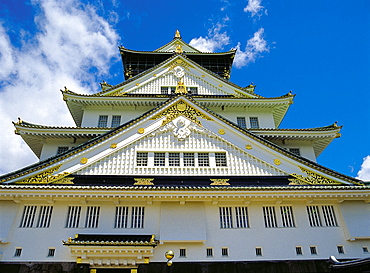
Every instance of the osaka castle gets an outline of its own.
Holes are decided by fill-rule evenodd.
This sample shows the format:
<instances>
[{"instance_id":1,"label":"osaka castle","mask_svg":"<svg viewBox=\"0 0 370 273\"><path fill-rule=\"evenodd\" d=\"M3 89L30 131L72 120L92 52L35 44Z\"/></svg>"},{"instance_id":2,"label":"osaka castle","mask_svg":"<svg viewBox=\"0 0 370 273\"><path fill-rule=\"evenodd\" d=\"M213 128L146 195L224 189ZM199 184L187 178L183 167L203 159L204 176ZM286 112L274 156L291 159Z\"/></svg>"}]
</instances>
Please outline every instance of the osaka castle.
<instances>
[{"instance_id":1,"label":"osaka castle","mask_svg":"<svg viewBox=\"0 0 370 273\"><path fill-rule=\"evenodd\" d=\"M76 125L72 127L50 126L28 122L31 117L14 122L16 137L21 137L40 160L36 163L0 177L0 272L126 273L189 272L329 272L338 270L328 262L330 256L334 256L338 264L344 261L363 260L370 257L370 188L364 182L337 172L317 163L317 158L334 139L339 137L341 128L336 123L322 127L299 129L280 128L281 123L295 97L290 91L278 97L265 97L257 93L253 84L242 87L229 80L236 50L214 53L201 52L182 40L180 32L176 31L174 38L168 43L153 51L136 51L119 46L122 58L124 81L115 85L102 81L100 92L88 95L64 88L59 99L63 99Z\"/></svg>"}]
</instances>

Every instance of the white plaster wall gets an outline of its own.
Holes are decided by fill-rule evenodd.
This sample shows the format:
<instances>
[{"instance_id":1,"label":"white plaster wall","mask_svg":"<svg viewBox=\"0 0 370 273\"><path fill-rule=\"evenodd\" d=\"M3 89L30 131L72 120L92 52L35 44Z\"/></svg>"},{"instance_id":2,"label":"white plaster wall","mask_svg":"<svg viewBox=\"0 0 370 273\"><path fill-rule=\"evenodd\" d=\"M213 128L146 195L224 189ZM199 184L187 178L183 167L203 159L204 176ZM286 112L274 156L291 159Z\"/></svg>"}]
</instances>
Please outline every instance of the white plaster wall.
<instances>
[{"instance_id":1,"label":"white plaster wall","mask_svg":"<svg viewBox=\"0 0 370 273\"><path fill-rule=\"evenodd\" d=\"M284 145L281 140L277 141L272 140L271 142L272 142L278 145L283 148L287 149L292 148L299 148L301 156L302 156L312 161L316 162L317 160L316 156L314 151L312 142L308 141L297 141L287 140Z\"/></svg>"},{"instance_id":2,"label":"white plaster wall","mask_svg":"<svg viewBox=\"0 0 370 273\"><path fill-rule=\"evenodd\" d=\"M81 144L89 140L87 139L77 139L75 142L71 139L61 139L63 140L57 139L59 140L53 139L46 139L44 145L43 143L42 151L40 156L40 160L43 160L56 155L57 153L58 147L59 147L63 146L72 148Z\"/></svg>"},{"instance_id":3,"label":"white plaster wall","mask_svg":"<svg viewBox=\"0 0 370 273\"><path fill-rule=\"evenodd\" d=\"M363 239L370 238L370 204L363 201L345 201L339 205L340 209L341 209L341 213L346 224L348 231L346 234L347 239L354 238Z\"/></svg>"}]
</instances>

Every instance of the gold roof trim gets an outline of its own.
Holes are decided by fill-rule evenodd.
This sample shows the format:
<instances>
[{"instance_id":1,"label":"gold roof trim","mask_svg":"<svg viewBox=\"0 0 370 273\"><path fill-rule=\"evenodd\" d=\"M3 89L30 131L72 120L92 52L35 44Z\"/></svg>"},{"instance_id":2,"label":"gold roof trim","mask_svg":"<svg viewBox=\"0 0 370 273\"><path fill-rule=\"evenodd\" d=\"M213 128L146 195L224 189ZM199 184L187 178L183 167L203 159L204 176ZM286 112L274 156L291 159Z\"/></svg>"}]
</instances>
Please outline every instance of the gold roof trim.
<instances>
[{"instance_id":1,"label":"gold roof trim","mask_svg":"<svg viewBox=\"0 0 370 273\"><path fill-rule=\"evenodd\" d=\"M53 175L53 173L59 170L61 166L62 165L58 165L43 172L35 175L29 178L22 180L18 182L14 182L17 184L52 184L56 183L61 184L75 184L71 181L75 178L73 177L67 177L69 178L65 177L71 174L67 172L65 172L57 175Z\"/></svg>"}]
</instances>

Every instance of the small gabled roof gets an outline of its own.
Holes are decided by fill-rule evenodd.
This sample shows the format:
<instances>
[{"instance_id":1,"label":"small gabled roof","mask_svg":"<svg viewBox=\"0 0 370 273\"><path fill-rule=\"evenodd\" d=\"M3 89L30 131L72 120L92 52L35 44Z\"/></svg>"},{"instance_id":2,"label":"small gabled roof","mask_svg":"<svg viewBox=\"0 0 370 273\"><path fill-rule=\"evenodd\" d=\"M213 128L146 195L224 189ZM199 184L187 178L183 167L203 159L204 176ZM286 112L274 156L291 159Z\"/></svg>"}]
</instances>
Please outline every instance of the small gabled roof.
<instances>
[{"instance_id":1,"label":"small gabled roof","mask_svg":"<svg viewBox=\"0 0 370 273\"><path fill-rule=\"evenodd\" d=\"M171 108L178 107L178 104L186 104L193 110L185 112L180 109L177 114L182 115L186 113L195 119L199 116L208 118L202 121L207 128L217 128L224 127L213 134L223 135L224 140L233 142L235 137L242 137L247 141L255 146L256 150L248 150L252 157L254 152L263 151L270 151L273 157L278 157L284 161L284 165L280 165L280 160L269 158L274 162L267 164L277 165L273 168L284 168L289 165L289 168L295 170L298 174L291 174L299 180L304 178L305 173L312 179L325 180L330 180L336 183L351 185L352 184L359 184L359 180L347 176L326 168L312 161L290 153L269 141L264 139L249 131L239 127L201 105L188 96L183 95L179 95L170 99L160 106L147 112L142 116L118 127L110 131L69 150L61 154L0 177L0 183L4 182L11 183L23 181L28 181L22 183L35 183L42 182L46 184L56 183L67 176L76 172L81 168L85 168L86 161L80 163L79 159L84 156L101 158L102 154L106 154L113 153L112 147L104 148L108 144L114 141L120 141L125 143L132 142L134 138L141 139L143 131L137 133L133 131L140 126L151 126L151 128L161 128L163 121L169 117L176 118L176 116L164 114ZM91 160L88 164L93 164L94 159ZM118 143L114 145L113 149L117 148ZM226 129L230 135L224 133ZM150 130L145 134L151 134ZM94 150L98 153L94 156ZM193 115L198 112L197 116Z\"/></svg>"}]
</instances>

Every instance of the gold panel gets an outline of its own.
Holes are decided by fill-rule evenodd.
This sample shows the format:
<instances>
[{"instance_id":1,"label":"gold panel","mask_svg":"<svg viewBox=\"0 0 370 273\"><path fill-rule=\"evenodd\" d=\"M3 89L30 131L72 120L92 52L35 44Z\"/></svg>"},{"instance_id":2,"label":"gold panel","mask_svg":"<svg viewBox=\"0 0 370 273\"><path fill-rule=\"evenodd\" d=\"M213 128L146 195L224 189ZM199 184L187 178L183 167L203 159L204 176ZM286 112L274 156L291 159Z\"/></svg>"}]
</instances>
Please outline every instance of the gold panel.
<instances>
[{"instance_id":1,"label":"gold panel","mask_svg":"<svg viewBox=\"0 0 370 273\"><path fill-rule=\"evenodd\" d=\"M152 181L155 179L153 178L134 178L135 181L137 181L133 184L136 185L154 185L154 183L150 181Z\"/></svg>"},{"instance_id":2,"label":"gold panel","mask_svg":"<svg viewBox=\"0 0 370 273\"><path fill-rule=\"evenodd\" d=\"M230 185L230 183L226 182L230 180L231 179L209 179L213 182L209 185Z\"/></svg>"},{"instance_id":3,"label":"gold panel","mask_svg":"<svg viewBox=\"0 0 370 273\"><path fill-rule=\"evenodd\" d=\"M218 132L220 135L224 135L225 134L225 130L223 129L219 129Z\"/></svg>"},{"instance_id":4,"label":"gold panel","mask_svg":"<svg viewBox=\"0 0 370 273\"><path fill-rule=\"evenodd\" d=\"M333 180L322 176L318 174L308 170L300 166L299 167L304 174L308 175L306 176L305 176L297 174L290 174L296 179L288 179L292 182L289 184L294 185L337 185L342 183L338 182L337 182Z\"/></svg>"},{"instance_id":5,"label":"gold panel","mask_svg":"<svg viewBox=\"0 0 370 273\"><path fill-rule=\"evenodd\" d=\"M71 174L67 172L65 172L57 175L53 175L53 173L59 170L61 166L62 165L59 165L55 167L47 170L48 171L43 172L24 180L17 182L14 183L19 184L48 184L52 183L65 184L73 184L72 180L75 178L71 177L65 177Z\"/></svg>"}]
</instances>

